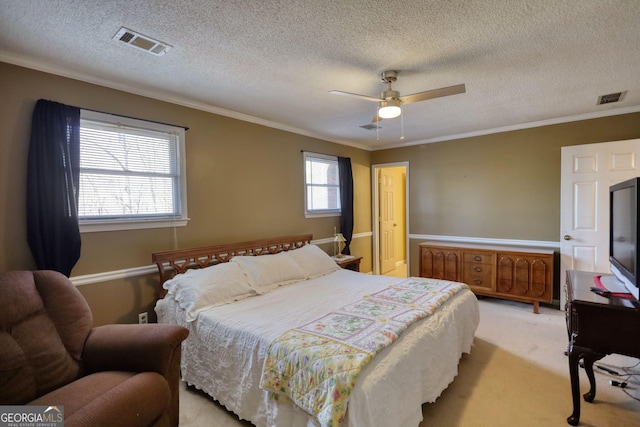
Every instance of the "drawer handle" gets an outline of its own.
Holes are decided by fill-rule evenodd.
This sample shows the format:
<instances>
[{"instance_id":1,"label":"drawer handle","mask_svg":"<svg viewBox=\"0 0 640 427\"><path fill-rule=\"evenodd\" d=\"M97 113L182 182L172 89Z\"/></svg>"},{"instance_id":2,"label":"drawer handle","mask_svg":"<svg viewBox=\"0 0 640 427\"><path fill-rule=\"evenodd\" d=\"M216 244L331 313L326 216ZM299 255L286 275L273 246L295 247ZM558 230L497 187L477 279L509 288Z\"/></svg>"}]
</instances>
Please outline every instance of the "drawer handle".
<instances>
[{"instance_id":1,"label":"drawer handle","mask_svg":"<svg viewBox=\"0 0 640 427\"><path fill-rule=\"evenodd\" d=\"M482 270L482 268L477 266L475 268L474 266L474 271L477 272L481 272Z\"/></svg>"},{"instance_id":2,"label":"drawer handle","mask_svg":"<svg viewBox=\"0 0 640 427\"><path fill-rule=\"evenodd\" d=\"M480 261L482 260L481 256L477 256L477 255L473 257L474 261Z\"/></svg>"},{"instance_id":3,"label":"drawer handle","mask_svg":"<svg viewBox=\"0 0 640 427\"><path fill-rule=\"evenodd\" d=\"M480 279L474 279L474 284L478 285L482 284L482 280Z\"/></svg>"}]
</instances>

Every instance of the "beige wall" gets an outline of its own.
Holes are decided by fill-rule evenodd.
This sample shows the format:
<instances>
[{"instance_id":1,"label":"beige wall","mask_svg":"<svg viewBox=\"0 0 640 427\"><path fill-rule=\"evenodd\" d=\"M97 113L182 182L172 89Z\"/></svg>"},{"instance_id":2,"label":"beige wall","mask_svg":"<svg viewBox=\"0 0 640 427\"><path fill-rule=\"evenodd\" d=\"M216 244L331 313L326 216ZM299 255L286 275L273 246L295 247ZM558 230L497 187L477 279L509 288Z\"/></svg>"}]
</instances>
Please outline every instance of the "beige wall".
<instances>
[{"instance_id":1,"label":"beige wall","mask_svg":"<svg viewBox=\"0 0 640 427\"><path fill-rule=\"evenodd\" d=\"M43 98L81 107L190 127L187 133L187 169L190 224L176 231L178 247L187 247L298 233L313 233L315 239L330 238L338 218L304 219L301 150L352 157L355 188L355 233L371 232L371 165L409 161L409 233L416 235L440 235L558 242L560 208L560 150L561 146L636 138L640 138L640 113L570 123L402 148L369 152L241 121L177 105L6 64L0 64L0 167L0 271L35 268L26 241L25 206L25 171L32 110L37 99ZM82 254L72 276L92 274L149 265L152 252L174 248L173 229L148 230L83 234ZM80 286L94 313L94 324L136 322L138 312L152 310L157 280L154 274ZM364 256L362 271L371 271L371 242L368 237L353 240L352 253ZM411 239L410 247L411 274L417 275L417 239Z\"/></svg>"},{"instance_id":2,"label":"beige wall","mask_svg":"<svg viewBox=\"0 0 640 427\"><path fill-rule=\"evenodd\" d=\"M640 138L640 113L629 114L455 140L372 152L372 164L380 164L409 161L409 233L416 235L431 235L545 241L558 243L560 223L560 171L561 147L566 146L636 138ZM418 275L418 238L410 241L411 274Z\"/></svg>"},{"instance_id":3,"label":"beige wall","mask_svg":"<svg viewBox=\"0 0 640 427\"><path fill-rule=\"evenodd\" d=\"M140 96L7 64L0 62L0 92L3 98L0 109L0 271L35 268L26 240L25 203L26 164L32 112L37 100L42 98L84 108L189 127L186 137L189 225L176 230L177 246L181 248L312 232L315 239L330 238L339 222L337 217L304 219L303 174L302 150L349 157L352 161L354 185L355 234L371 232L370 152L328 142ZM71 276L87 275L150 265L152 252L175 248L173 228L147 230L89 233L82 234L82 254ZM137 322L137 313L152 310L157 282L155 274L78 286L91 306L96 324ZM371 238L363 237L352 242L352 253L365 256L361 266L363 271L371 271Z\"/></svg>"}]
</instances>

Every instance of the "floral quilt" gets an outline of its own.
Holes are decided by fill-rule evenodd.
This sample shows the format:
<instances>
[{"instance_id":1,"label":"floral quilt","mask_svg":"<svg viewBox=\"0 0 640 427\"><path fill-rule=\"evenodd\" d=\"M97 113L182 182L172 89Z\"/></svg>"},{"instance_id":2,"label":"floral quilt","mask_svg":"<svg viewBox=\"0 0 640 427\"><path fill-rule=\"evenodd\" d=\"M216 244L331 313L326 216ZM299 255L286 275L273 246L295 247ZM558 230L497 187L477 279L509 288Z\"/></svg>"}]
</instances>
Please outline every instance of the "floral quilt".
<instances>
[{"instance_id":1,"label":"floral quilt","mask_svg":"<svg viewBox=\"0 0 640 427\"><path fill-rule=\"evenodd\" d=\"M348 401L359 374L378 352L394 342L411 324L428 316L453 295L468 286L462 283L422 278L410 278L402 282L365 297L313 321L286 332L271 343L267 351L260 386L265 390L272 392L277 400L289 400L315 418L322 427L338 427L346 415Z\"/></svg>"}]
</instances>

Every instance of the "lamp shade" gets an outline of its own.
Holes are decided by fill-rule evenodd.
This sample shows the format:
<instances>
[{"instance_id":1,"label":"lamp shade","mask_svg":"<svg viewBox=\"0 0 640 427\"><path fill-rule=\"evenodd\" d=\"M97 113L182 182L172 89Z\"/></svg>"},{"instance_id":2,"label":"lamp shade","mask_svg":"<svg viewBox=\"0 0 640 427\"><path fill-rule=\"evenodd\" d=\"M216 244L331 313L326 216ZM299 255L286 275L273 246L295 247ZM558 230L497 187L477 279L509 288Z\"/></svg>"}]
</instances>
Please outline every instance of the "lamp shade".
<instances>
[{"instance_id":1,"label":"lamp shade","mask_svg":"<svg viewBox=\"0 0 640 427\"><path fill-rule=\"evenodd\" d=\"M341 233L337 233L334 238L334 242L346 242L346 240L342 234Z\"/></svg>"},{"instance_id":2,"label":"lamp shade","mask_svg":"<svg viewBox=\"0 0 640 427\"><path fill-rule=\"evenodd\" d=\"M400 100L396 99L391 99L389 100L380 101L379 105L378 114L379 117L385 119L393 118L397 117L401 115Z\"/></svg>"}]
</instances>

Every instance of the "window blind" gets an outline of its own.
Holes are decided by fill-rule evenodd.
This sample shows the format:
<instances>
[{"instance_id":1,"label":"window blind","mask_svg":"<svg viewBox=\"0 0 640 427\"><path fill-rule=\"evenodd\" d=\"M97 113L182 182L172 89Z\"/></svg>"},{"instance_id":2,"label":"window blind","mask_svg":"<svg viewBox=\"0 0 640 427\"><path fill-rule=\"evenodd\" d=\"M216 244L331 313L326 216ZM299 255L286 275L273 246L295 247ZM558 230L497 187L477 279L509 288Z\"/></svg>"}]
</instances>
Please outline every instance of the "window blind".
<instances>
[{"instance_id":1,"label":"window blind","mask_svg":"<svg viewBox=\"0 0 640 427\"><path fill-rule=\"evenodd\" d=\"M180 199L180 167L178 157L178 135L173 133L127 126L120 123L108 123L85 119L81 119L80 148L79 218L87 219L129 218L179 216L181 212Z\"/></svg>"}]
</instances>

